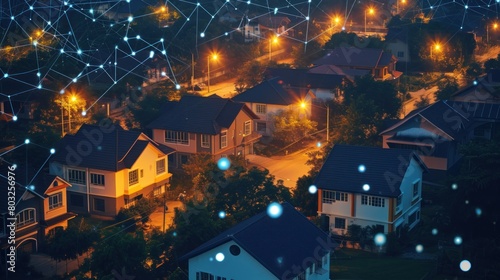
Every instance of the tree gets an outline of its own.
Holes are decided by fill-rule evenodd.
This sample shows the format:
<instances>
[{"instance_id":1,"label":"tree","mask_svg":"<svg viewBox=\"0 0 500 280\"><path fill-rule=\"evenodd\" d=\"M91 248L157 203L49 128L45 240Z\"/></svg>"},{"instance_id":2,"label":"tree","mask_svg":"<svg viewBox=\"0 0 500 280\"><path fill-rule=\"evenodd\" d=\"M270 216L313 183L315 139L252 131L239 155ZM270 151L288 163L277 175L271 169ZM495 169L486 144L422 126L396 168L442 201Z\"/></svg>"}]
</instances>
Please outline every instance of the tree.
<instances>
[{"instance_id":1,"label":"tree","mask_svg":"<svg viewBox=\"0 0 500 280\"><path fill-rule=\"evenodd\" d=\"M483 70L480 64L476 62L473 62L469 64L465 71L465 75L468 83L469 82L473 81L476 79L483 73Z\"/></svg>"},{"instance_id":2,"label":"tree","mask_svg":"<svg viewBox=\"0 0 500 280\"><path fill-rule=\"evenodd\" d=\"M293 197L294 205L299 208L304 215L309 216L313 216L317 215L318 204L318 196L317 192L313 194L309 192L309 187L313 184L314 178L309 175L305 175L297 179L296 187L293 191Z\"/></svg>"},{"instance_id":3,"label":"tree","mask_svg":"<svg viewBox=\"0 0 500 280\"><path fill-rule=\"evenodd\" d=\"M446 100L450 98L454 93L458 91L458 84L455 79L445 79L444 81L440 81L438 82L438 86L439 90L435 92L435 96L437 100Z\"/></svg>"},{"instance_id":4,"label":"tree","mask_svg":"<svg viewBox=\"0 0 500 280\"><path fill-rule=\"evenodd\" d=\"M500 69L500 54L499 54L496 59L488 59L484 64L484 68L485 72L487 72L492 69Z\"/></svg>"},{"instance_id":5,"label":"tree","mask_svg":"<svg viewBox=\"0 0 500 280\"><path fill-rule=\"evenodd\" d=\"M214 160L212 155L208 153L198 153L189 157L187 163L182 165L182 167L184 171L192 180L197 176L200 174L204 173L207 168L211 165L215 164Z\"/></svg>"},{"instance_id":6,"label":"tree","mask_svg":"<svg viewBox=\"0 0 500 280\"><path fill-rule=\"evenodd\" d=\"M258 84L263 81L263 74L266 66L255 60L251 60L251 61L244 63L242 67L240 67L237 73L235 85L235 89L238 94Z\"/></svg>"},{"instance_id":7,"label":"tree","mask_svg":"<svg viewBox=\"0 0 500 280\"><path fill-rule=\"evenodd\" d=\"M429 97L422 95L418 98L420 99L414 102L416 103L414 104L416 108L422 108L428 106L430 103Z\"/></svg>"},{"instance_id":8,"label":"tree","mask_svg":"<svg viewBox=\"0 0 500 280\"><path fill-rule=\"evenodd\" d=\"M292 109L287 109L279 112L272 116L274 124L274 139L284 145L288 145L293 143L303 138L312 132L316 130L317 124L316 122L312 121L308 118L301 115L299 111Z\"/></svg>"}]
</instances>

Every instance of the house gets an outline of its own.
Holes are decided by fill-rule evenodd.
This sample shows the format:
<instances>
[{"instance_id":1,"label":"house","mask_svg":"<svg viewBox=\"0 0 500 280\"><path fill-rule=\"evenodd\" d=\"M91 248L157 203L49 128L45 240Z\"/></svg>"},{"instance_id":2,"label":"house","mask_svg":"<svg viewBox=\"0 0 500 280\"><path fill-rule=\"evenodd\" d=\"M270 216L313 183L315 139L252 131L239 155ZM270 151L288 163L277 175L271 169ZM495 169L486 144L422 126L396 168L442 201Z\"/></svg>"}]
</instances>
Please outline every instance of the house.
<instances>
[{"instance_id":1,"label":"house","mask_svg":"<svg viewBox=\"0 0 500 280\"><path fill-rule=\"evenodd\" d=\"M408 28L389 28L387 34L385 38L385 46L386 50L390 51L397 58L398 62L405 62L407 63L411 61L409 52L408 39Z\"/></svg>"},{"instance_id":2,"label":"house","mask_svg":"<svg viewBox=\"0 0 500 280\"><path fill-rule=\"evenodd\" d=\"M267 79L277 77L281 84L285 88L297 88L310 90L311 93L314 94L315 98L325 100L338 99L342 94L342 89L345 83L349 80L346 75L328 72L327 73L319 72L318 69L309 69L305 68L303 69L281 68L267 68L264 75Z\"/></svg>"},{"instance_id":3,"label":"house","mask_svg":"<svg viewBox=\"0 0 500 280\"><path fill-rule=\"evenodd\" d=\"M11 245L15 245L16 250L30 253L39 251L40 250L46 236L52 233L59 228L64 229L68 226L68 221L76 216L74 213L68 212L67 205L67 188L71 187L70 183L58 176L49 175L42 172L34 178L29 186L23 186L18 183L13 185L9 184L8 177L0 176L0 182L5 188L0 194L0 199L6 203L0 203L0 240L1 248L5 250ZM7 243L8 237L11 236L11 230L15 230L15 244ZM7 227L10 223L11 218L15 219L16 228ZM12 170L13 176L15 178L21 175L18 170ZM15 213L11 217L9 206L15 206ZM2 166L3 174L8 175L8 170ZM13 205L6 202L10 201L9 197L13 198ZM14 197L10 196L11 193L15 193Z\"/></svg>"},{"instance_id":4,"label":"house","mask_svg":"<svg viewBox=\"0 0 500 280\"><path fill-rule=\"evenodd\" d=\"M385 149L377 147L354 146L348 145L335 145L332 149L314 182L318 189L318 214L328 217L331 232L338 235L342 235L347 233L348 226L356 224L362 226L376 226L382 233L398 232L406 224L411 229L419 222L420 218L422 183L422 174L427 171L426 165L414 151L399 149Z\"/></svg>"},{"instance_id":5,"label":"house","mask_svg":"<svg viewBox=\"0 0 500 280\"><path fill-rule=\"evenodd\" d=\"M314 66L326 65L331 65L336 66L341 69L349 70L351 69L368 71L373 76L375 80L391 80L399 78L402 74L402 72L396 70L396 66L397 58L390 53L381 49L366 48L351 47L345 48L336 48L330 51L323 57L312 62Z\"/></svg>"},{"instance_id":6,"label":"house","mask_svg":"<svg viewBox=\"0 0 500 280\"><path fill-rule=\"evenodd\" d=\"M500 103L500 92L498 88L500 85L500 69L490 69L486 74L480 77L475 81L471 85L461 89L454 93L450 99L454 101L470 102L479 103Z\"/></svg>"},{"instance_id":7,"label":"house","mask_svg":"<svg viewBox=\"0 0 500 280\"><path fill-rule=\"evenodd\" d=\"M337 244L330 239L328 235L317 227L288 203L282 203L282 214L277 218L273 218L264 212L250 218L240 223L203 244L181 258L189 262L189 280L204 279L238 279L242 280L265 279L290 279L325 280L330 279L330 252L336 248Z\"/></svg>"},{"instance_id":8,"label":"house","mask_svg":"<svg viewBox=\"0 0 500 280\"><path fill-rule=\"evenodd\" d=\"M167 157L175 151L171 148L157 143L142 133L124 130L119 126L110 123L103 125L84 125L73 135L68 134L59 142L54 155L50 163L50 173L63 178L73 186L68 190L68 208L72 211L79 213L85 213L104 218L114 218L121 208L132 206L135 202L143 197L158 196L162 194L167 190L172 174L168 172L168 162Z\"/></svg>"},{"instance_id":9,"label":"house","mask_svg":"<svg viewBox=\"0 0 500 280\"><path fill-rule=\"evenodd\" d=\"M275 34L279 36L293 36L293 29L287 28L291 21L288 17L280 16L263 16L256 19L251 19L247 18L247 22L243 28L245 42L260 41L264 37L266 33L271 34Z\"/></svg>"},{"instance_id":10,"label":"house","mask_svg":"<svg viewBox=\"0 0 500 280\"><path fill-rule=\"evenodd\" d=\"M216 95L205 97L188 95L182 97L180 101L167 102L160 117L146 127L152 129L153 139L157 142L176 150L176 154L169 158L173 166L180 167L187 162L189 156L198 153L209 153L216 159L230 155L238 155L253 154L253 145L260 139L260 135L255 131L254 122L258 117L243 103L236 102L230 99L222 98Z\"/></svg>"},{"instance_id":11,"label":"house","mask_svg":"<svg viewBox=\"0 0 500 280\"><path fill-rule=\"evenodd\" d=\"M310 116L311 110L311 101L315 96L308 88L299 88L285 87L283 80L277 77L266 80L255 86L233 97L233 101L244 102L259 118L255 120L255 126L258 132L263 135L268 136L273 135L274 127L273 116L283 110L289 109L298 111L306 116Z\"/></svg>"}]
</instances>

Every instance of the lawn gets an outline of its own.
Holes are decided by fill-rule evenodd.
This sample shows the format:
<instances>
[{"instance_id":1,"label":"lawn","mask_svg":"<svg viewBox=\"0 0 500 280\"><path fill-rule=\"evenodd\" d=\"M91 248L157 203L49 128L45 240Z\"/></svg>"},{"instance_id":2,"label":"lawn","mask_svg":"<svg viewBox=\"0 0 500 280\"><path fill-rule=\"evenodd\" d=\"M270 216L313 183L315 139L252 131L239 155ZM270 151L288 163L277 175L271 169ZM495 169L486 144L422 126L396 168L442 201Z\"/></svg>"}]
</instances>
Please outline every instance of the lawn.
<instances>
[{"instance_id":1,"label":"lawn","mask_svg":"<svg viewBox=\"0 0 500 280\"><path fill-rule=\"evenodd\" d=\"M421 279L435 267L435 262L428 260L420 260L406 259L395 257L389 257L375 253L365 252L357 250L347 249L341 249L335 253L336 259L332 256L331 265L331 279L369 279L373 280L382 279L403 279L407 280L412 279Z\"/></svg>"}]
</instances>

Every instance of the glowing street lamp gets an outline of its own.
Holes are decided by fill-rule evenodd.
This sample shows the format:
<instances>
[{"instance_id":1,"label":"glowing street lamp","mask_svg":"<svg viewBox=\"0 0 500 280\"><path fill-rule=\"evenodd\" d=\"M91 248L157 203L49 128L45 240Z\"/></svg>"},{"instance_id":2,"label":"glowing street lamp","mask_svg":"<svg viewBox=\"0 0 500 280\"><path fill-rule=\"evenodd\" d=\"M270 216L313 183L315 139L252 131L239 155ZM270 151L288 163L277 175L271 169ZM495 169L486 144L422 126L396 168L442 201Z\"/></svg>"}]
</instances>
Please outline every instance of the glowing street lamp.
<instances>
[{"instance_id":1,"label":"glowing street lamp","mask_svg":"<svg viewBox=\"0 0 500 280\"><path fill-rule=\"evenodd\" d=\"M324 108L323 106L321 106L315 105L311 103L308 103L312 106L320 108L325 109L327 110L326 123L326 141L329 142L329 130L330 124L329 126L330 113L330 109L328 104L325 104ZM299 105L302 109L306 109L307 104L305 101L301 101Z\"/></svg>"},{"instance_id":2,"label":"glowing street lamp","mask_svg":"<svg viewBox=\"0 0 500 280\"><path fill-rule=\"evenodd\" d=\"M212 54L207 57L207 89L209 93L210 91L210 60L212 57L212 60L216 61L218 59L218 55L216 54Z\"/></svg>"},{"instance_id":3,"label":"glowing street lamp","mask_svg":"<svg viewBox=\"0 0 500 280\"><path fill-rule=\"evenodd\" d=\"M367 13L370 13L368 14L373 15L375 12L374 8L369 8L365 10L364 17L364 31L366 35L367 30L366 25L367 27Z\"/></svg>"},{"instance_id":4,"label":"glowing street lamp","mask_svg":"<svg viewBox=\"0 0 500 280\"><path fill-rule=\"evenodd\" d=\"M399 2L401 1L402 4L405 4L406 2L406 0L396 0L396 13L399 14Z\"/></svg>"},{"instance_id":5,"label":"glowing street lamp","mask_svg":"<svg viewBox=\"0 0 500 280\"><path fill-rule=\"evenodd\" d=\"M430 50L430 57L432 60L433 56L433 50L437 52L441 51L441 45L438 43L433 44L435 45L431 45Z\"/></svg>"},{"instance_id":6,"label":"glowing street lamp","mask_svg":"<svg viewBox=\"0 0 500 280\"><path fill-rule=\"evenodd\" d=\"M73 103L77 102L78 99L76 95L74 94L69 97L67 102L66 103L63 97L61 97L61 120L62 132L62 136L64 136L64 105L67 104L68 109L68 132L71 132L71 103Z\"/></svg>"},{"instance_id":7,"label":"glowing street lamp","mask_svg":"<svg viewBox=\"0 0 500 280\"><path fill-rule=\"evenodd\" d=\"M269 39L269 61L271 61L272 57L272 44L277 44L278 42L278 38L277 36L273 36L273 37Z\"/></svg>"},{"instance_id":8,"label":"glowing street lamp","mask_svg":"<svg viewBox=\"0 0 500 280\"><path fill-rule=\"evenodd\" d=\"M487 44L489 44L489 24L486 25L487 37L486 35L487 39ZM496 22L492 24L493 30L497 30L498 28L498 22L497 24Z\"/></svg>"}]
</instances>

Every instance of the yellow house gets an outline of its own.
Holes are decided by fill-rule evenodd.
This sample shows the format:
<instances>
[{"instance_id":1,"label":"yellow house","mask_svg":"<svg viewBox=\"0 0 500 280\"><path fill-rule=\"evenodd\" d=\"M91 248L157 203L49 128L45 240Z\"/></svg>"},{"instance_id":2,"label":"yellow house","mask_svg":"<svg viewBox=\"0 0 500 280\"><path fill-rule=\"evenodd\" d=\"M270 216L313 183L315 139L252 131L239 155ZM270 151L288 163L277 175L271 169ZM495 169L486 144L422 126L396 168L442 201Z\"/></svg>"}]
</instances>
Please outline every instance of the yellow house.
<instances>
[{"instance_id":1,"label":"yellow house","mask_svg":"<svg viewBox=\"0 0 500 280\"><path fill-rule=\"evenodd\" d=\"M128 131L110 123L106 125L83 125L75 135L67 135L62 139L50 164L50 173L64 178L73 185L68 191L68 205L70 210L80 213L88 213L96 216L112 218L116 216L120 209L134 205L136 201L143 197L157 196L163 194L168 187L172 174L168 172L167 156L175 151L166 146L157 143L142 133L133 131Z\"/></svg>"}]
</instances>

